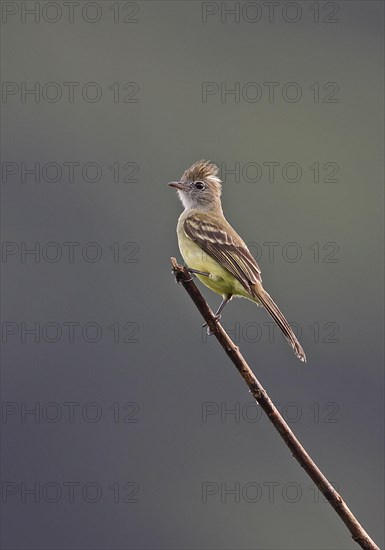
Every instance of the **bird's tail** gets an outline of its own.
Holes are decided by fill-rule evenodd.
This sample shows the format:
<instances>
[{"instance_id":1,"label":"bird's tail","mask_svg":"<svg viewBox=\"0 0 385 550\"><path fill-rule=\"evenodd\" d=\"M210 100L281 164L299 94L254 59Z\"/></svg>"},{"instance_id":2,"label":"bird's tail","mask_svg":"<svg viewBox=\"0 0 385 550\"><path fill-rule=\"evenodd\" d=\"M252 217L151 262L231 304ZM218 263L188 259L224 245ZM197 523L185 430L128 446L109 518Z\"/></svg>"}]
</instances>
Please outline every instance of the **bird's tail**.
<instances>
[{"instance_id":1,"label":"bird's tail","mask_svg":"<svg viewBox=\"0 0 385 550\"><path fill-rule=\"evenodd\" d=\"M252 290L253 296L257 302L263 305L268 312L275 321L281 330L291 347L292 347L295 354L302 362L306 362L306 356L304 351L297 339L290 325L280 310L271 297L263 288L261 284L254 284Z\"/></svg>"}]
</instances>

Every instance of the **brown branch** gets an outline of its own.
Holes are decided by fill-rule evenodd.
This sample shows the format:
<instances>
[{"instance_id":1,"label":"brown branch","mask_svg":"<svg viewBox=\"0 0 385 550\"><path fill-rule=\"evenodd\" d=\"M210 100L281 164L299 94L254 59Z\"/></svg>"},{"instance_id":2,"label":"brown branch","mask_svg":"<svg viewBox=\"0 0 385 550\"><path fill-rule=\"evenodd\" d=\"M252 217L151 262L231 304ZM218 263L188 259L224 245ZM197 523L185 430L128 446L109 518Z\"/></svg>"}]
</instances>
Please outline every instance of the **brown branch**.
<instances>
[{"instance_id":1,"label":"brown branch","mask_svg":"<svg viewBox=\"0 0 385 550\"><path fill-rule=\"evenodd\" d=\"M292 455L304 469L346 525L355 541L365 550L379 550L379 548L363 528L341 497L308 454L274 405L267 393L250 368L238 348L230 338L219 322L215 320L214 314L193 281L190 273L186 268L178 264L175 258L171 258L172 268L177 281L183 285L211 330L237 369L249 388L250 392L265 412L275 428L291 451Z\"/></svg>"}]
</instances>

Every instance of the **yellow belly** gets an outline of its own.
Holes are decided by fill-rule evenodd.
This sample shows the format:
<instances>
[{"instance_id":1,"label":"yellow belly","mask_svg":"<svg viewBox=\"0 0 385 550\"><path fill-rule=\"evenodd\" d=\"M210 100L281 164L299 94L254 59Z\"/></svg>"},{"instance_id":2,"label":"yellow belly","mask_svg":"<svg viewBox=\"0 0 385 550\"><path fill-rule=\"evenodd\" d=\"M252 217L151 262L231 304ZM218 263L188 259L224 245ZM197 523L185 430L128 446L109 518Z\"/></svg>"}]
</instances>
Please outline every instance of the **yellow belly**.
<instances>
[{"instance_id":1,"label":"yellow belly","mask_svg":"<svg viewBox=\"0 0 385 550\"><path fill-rule=\"evenodd\" d=\"M223 296L228 295L233 295L242 296L246 298L252 299L240 282L226 269L221 266L218 262L203 251L196 243L186 236L183 230L181 231L178 230L178 240L180 251L187 266L193 269L209 273L209 277L197 274L198 279L206 286L218 294Z\"/></svg>"}]
</instances>

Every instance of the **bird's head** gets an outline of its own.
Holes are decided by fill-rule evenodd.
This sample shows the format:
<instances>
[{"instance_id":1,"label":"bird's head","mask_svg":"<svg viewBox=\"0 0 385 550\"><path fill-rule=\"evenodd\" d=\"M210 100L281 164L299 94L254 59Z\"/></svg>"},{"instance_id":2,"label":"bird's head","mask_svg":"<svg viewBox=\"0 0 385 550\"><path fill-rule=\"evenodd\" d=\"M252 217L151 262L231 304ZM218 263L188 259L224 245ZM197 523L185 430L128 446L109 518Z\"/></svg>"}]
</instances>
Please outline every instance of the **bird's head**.
<instances>
[{"instance_id":1,"label":"bird's head","mask_svg":"<svg viewBox=\"0 0 385 550\"><path fill-rule=\"evenodd\" d=\"M170 182L168 185L177 189L179 197L185 209L197 209L208 210L221 209L221 203L220 199L221 193L221 181L218 175L219 170L217 166L209 161L201 160L196 162L184 172L180 180L176 182Z\"/></svg>"}]
</instances>

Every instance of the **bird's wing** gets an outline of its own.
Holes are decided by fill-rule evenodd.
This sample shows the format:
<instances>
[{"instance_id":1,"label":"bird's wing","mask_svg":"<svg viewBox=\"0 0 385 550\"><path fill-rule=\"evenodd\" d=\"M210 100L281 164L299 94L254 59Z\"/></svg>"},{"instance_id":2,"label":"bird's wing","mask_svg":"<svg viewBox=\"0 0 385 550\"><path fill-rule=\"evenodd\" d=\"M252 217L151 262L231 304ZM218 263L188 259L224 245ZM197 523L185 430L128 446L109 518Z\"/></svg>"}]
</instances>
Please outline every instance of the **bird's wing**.
<instances>
[{"instance_id":1,"label":"bird's wing","mask_svg":"<svg viewBox=\"0 0 385 550\"><path fill-rule=\"evenodd\" d=\"M251 285L262 281L260 268L243 241L226 221L220 224L216 221L215 217L207 213L198 212L187 217L184 223L184 230L187 236L199 245L201 249L214 259L223 267L227 269L244 287L249 292L251 292Z\"/></svg>"}]
</instances>

